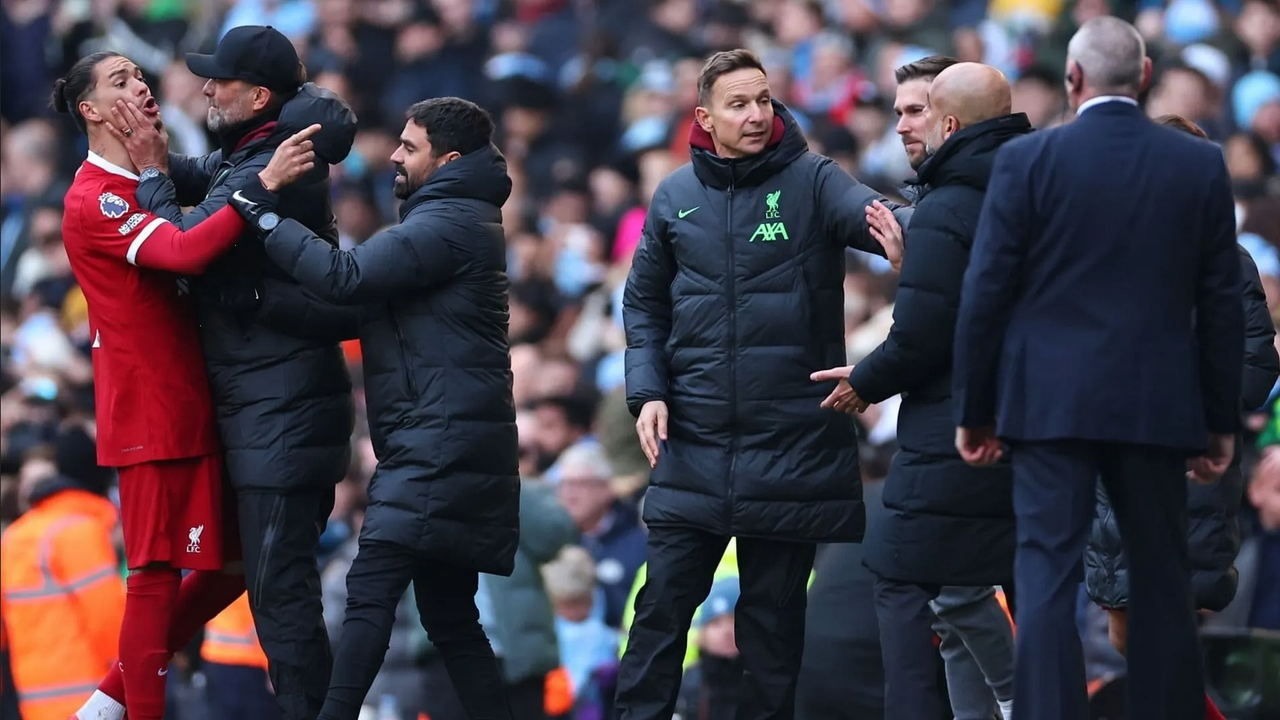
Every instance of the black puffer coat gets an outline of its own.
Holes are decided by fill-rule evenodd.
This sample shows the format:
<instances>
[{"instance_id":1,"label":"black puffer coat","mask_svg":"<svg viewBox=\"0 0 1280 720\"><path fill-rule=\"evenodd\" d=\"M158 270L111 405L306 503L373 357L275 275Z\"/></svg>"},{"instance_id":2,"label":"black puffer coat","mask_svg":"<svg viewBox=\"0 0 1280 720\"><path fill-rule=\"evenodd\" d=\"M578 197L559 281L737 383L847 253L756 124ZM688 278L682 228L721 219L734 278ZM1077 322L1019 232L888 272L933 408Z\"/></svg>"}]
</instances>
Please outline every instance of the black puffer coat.
<instances>
[{"instance_id":1,"label":"black puffer coat","mask_svg":"<svg viewBox=\"0 0 1280 720\"><path fill-rule=\"evenodd\" d=\"M349 373L338 342L356 335L360 311L321 303L269 261L256 234L247 230L243 239L191 284L201 328L201 339L226 458L227 477L237 489L288 490L329 487L343 479L348 467L354 411ZM141 183L137 196L142 206L188 229L226 205L232 190L258 174L284 139L316 122L324 129L311 138L319 159L317 170L280 192L278 215L296 220L334 247L338 239L329 197L328 165L345 159L355 138L356 120L349 107L333 94L308 83L283 106L275 122L265 122L230 142L226 156L221 150L200 158L170 156L172 182L165 178ZM190 213L182 214L181 205L196 205Z\"/></svg>"},{"instance_id":2,"label":"black puffer coat","mask_svg":"<svg viewBox=\"0 0 1280 720\"><path fill-rule=\"evenodd\" d=\"M1238 435L1236 456L1230 468L1216 484L1206 486L1188 480L1188 539L1194 597L1198 608L1219 612L1235 597L1238 577L1234 562L1242 541L1238 517L1245 485L1241 468L1241 439ZM1251 410L1265 403L1280 373L1280 362L1274 344L1275 335L1258 269L1247 251L1240 247L1242 275L1245 281L1244 304L1246 323L1245 362L1242 395L1242 408ZM1122 608L1128 606L1129 592L1128 566L1117 521L1102 483L1098 483L1096 515L1085 557L1087 591L1094 603L1107 608Z\"/></svg>"},{"instance_id":3,"label":"black puffer coat","mask_svg":"<svg viewBox=\"0 0 1280 720\"><path fill-rule=\"evenodd\" d=\"M962 283L994 159L1003 144L1033 131L1025 115L1015 113L979 123L953 134L919 170L917 210L905 237L905 253L894 310L894 323L886 340L855 367L849 381L861 399L874 404L901 393L897 437L900 447L889 472L883 497L887 515L867 532L864 563L878 575L902 581L943 585L985 585L1005 583L1011 580L1016 537L1012 498L1012 471L1007 462L980 469L964 464L955 448L951 393L952 348Z\"/></svg>"},{"instance_id":4,"label":"black puffer coat","mask_svg":"<svg viewBox=\"0 0 1280 720\"><path fill-rule=\"evenodd\" d=\"M500 209L512 191L504 157L491 145L443 165L400 207L401 223L379 233L350 251L337 251L297 222L285 221L265 240L268 255L302 284L327 301L367 306L360 332L371 438L379 463L369 488L369 501L360 540L387 542L411 548L433 559L496 575L511 575L518 540L520 483L508 335L508 280L505 273L506 253Z\"/></svg>"},{"instance_id":5,"label":"black puffer coat","mask_svg":"<svg viewBox=\"0 0 1280 720\"><path fill-rule=\"evenodd\" d=\"M669 408L669 440L663 444L643 508L647 524L691 526L715 534L801 540L858 541L864 525L854 424L848 416L818 407L834 384L810 382L811 372L845 364L843 289L845 247L884 253L867 231L864 207L881 196L852 179L831 160L811 153L788 111L777 102L772 141L762 154L733 161L716 156L709 136L695 125L691 132L692 161L663 180L655 193L624 293L627 403L634 414L650 400L664 400Z\"/></svg>"}]
</instances>

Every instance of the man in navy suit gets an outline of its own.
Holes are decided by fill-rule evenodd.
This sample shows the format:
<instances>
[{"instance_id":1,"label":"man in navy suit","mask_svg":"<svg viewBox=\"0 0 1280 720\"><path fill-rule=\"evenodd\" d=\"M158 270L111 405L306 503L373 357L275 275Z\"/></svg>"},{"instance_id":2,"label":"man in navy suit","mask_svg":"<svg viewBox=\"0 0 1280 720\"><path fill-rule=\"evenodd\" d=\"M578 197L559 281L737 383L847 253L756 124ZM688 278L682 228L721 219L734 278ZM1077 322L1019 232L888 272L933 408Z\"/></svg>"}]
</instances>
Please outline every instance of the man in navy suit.
<instances>
[{"instance_id":1,"label":"man in navy suit","mask_svg":"<svg viewBox=\"0 0 1280 720\"><path fill-rule=\"evenodd\" d=\"M1151 78L1144 43L1131 24L1104 16L1084 24L1069 43L1066 77L1075 122L1006 143L995 162L962 291L954 351L954 390L958 451L975 466L995 462L1006 443L1012 454L1018 545L1015 565L1018 627L1014 717L1020 720L1077 720L1088 716L1082 650L1074 619L1084 549L1093 514L1095 484L1100 477L1112 499L1132 565L1129 640L1130 719L1200 720L1204 717L1203 684L1189 581L1186 532L1186 471L1208 480L1222 474L1232 457L1238 420L1244 330L1233 202L1222 153L1215 145L1149 122L1134 100Z\"/></svg>"}]
</instances>

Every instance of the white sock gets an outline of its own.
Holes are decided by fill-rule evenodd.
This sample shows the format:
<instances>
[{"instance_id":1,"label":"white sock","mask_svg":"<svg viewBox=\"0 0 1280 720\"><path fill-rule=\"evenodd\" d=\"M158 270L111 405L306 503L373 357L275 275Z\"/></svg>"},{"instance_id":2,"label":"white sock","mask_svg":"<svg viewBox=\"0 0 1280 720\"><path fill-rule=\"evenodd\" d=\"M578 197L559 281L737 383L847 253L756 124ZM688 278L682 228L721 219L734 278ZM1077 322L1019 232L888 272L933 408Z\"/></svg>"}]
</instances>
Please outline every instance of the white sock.
<instances>
[{"instance_id":1,"label":"white sock","mask_svg":"<svg viewBox=\"0 0 1280 720\"><path fill-rule=\"evenodd\" d=\"M998 706L1004 720L1012 720L1013 714L1013 699L1007 700L997 700Z\"/></svg>"},{"instance_id":2,"label":"white sock","mask_svg":"<svg viewBox=\"0 0 1280 720\"><path fill-rule=\"evenodd\" d=\"M75 717L79 720L123 720L126 710L125 706L99 690L95 690L94 692L81 708L76 712Z\"/></svg>"}]
</instances>

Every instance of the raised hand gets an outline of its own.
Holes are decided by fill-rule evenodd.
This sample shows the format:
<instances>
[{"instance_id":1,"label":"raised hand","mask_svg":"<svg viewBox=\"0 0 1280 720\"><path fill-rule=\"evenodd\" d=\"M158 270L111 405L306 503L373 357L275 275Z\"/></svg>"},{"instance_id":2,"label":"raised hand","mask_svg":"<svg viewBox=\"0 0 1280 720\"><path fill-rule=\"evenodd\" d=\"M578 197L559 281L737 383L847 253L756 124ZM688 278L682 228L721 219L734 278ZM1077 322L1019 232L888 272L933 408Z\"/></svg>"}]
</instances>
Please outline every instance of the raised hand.
<instances>
[{"instance_id":1,"label":"raised hand","mask_svg":"<svg viewBox=\"0 0 1280 720\"><path fill-rule=\"evenodd\" d=\"M258 175L265 188L275 193L281 188L295 181L315 167L315 154L313 144L309 138L321 129L321 125L313 124L284 141L275 151L267 166Z\"/></svg>"},{"instance_id":2,"label":"raised hand","mask_svg":"<svg viewBox=\"0 0 1280 720\"><path fill-rule=\"evenodd\" d=\"M168 174L168 135L163 123L157 118L149 118L135 103L117 100L114 107L110 108L111 120L105 123L109 132L124 145L134 165L139 171L154 167Z\"/></svg>"},{"instance_id":3,"label":"raised hand","mask_svg":"<svg viewBox=\"0 0 1280 720\"><path fill-rule=\"evenodd\" d=\"M891 211L878 200L866 207L866 215L871 235L879 242L886 252L886 258L890 263L895 271L900 271L904 250L904 239L903 230Z\"/></svg>"}]
</instances>

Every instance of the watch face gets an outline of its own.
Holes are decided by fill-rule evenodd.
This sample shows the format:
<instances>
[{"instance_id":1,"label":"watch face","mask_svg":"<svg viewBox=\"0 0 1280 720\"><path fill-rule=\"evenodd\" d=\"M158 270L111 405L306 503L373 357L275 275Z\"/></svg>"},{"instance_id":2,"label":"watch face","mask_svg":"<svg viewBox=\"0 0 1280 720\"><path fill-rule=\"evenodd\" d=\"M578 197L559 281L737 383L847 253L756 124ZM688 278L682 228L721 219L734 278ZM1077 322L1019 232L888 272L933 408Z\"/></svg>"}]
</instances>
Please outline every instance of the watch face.
<instances>
[{"instance_id":1,"label":"watch face","mask_svg":"<svg viewBox=\"0 0 1280 720\"><path fill-rule=\"evenodd\" d=\"M279 225L279 217L274 213L265 213L259 220L259 227L264 231L272 231Z\"/></svg>"}]
</instances>

